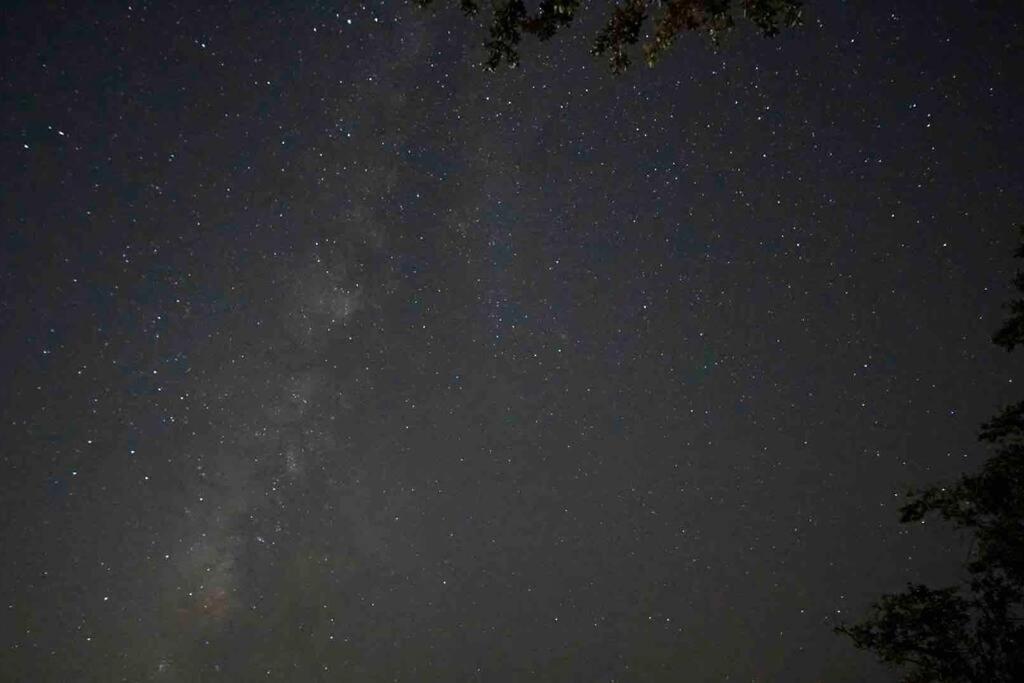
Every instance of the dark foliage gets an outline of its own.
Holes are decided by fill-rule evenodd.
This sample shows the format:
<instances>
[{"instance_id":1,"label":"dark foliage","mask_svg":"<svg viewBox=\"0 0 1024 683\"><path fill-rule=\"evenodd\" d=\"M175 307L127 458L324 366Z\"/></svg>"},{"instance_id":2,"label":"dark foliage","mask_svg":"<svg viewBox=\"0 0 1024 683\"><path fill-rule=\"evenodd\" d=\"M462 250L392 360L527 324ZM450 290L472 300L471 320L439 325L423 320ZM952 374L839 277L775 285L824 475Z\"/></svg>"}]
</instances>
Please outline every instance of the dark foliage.
<instances>
[{"instance_id":1,"label":"dark foliage","mask_svg":"<svg viewBox=\"0 0 1024 683\"><path fill-rule=\"evenodd\" d=\"M651 34L641 47L645 61L652 67L680 34L687 31L706 34L716 45L723 35L735 26L736 17L747 18L764 36L775 36L782 28L799 26L801 19L801 0L628 0L612 4L608 18L592 44L592 54L606 57L613 72L622 73L631 64L630 51L640 40L652 9L658 9ZM484 63L487 68L496 69L503 63L515 68L519 62L519 47L523 34L531 35L544 42L571 25L580 8L580 0L540 0L534 13L528 10L523 0L493 0ZM476 15L480 8L478 0L458 0L461 11L468 16ZM433 0L412 0L417 6L425 7L433 4Z\"/></svg>"},{"instance_id":2,"label":"dark foliage","mask_svg":"<svg viewBox=\"0 0 1024 683\"><path fill-rule=\"evenodd\" d=\"M912 584L904 592L884 596L874 605L871 616L856 624L843 626L836 630L851 637L857 647L873 651L885 662L903 668L906 683L1005 683L1024 681L1024 401L1010 406L980 428L979 440L993 445L995 451L977 474L963 476L954 484L910 492L910 501L901 508L902 523L920 522L933 513L974 537L972 550L966 562L967 578L962 584L937 590ZM1018 299L1009 307L1013 315L995 337L995 342L1009 349L1024 342L1024 301ZM1018 273L1013 284L1024 294L1024 275ZM1024 245L1015 254L1024 257Z\"/></svg>"},{"instance_id":3,"label":"dark foliage","mask_svg":"<svg viewBox=\"0 0 1024 683\"><path fill-rule=\"evenodd\" d=\"M1011 351L1018 345L1024 344L1024 298L1018 298L1007 304L1011 314L1009 318L993 337L995 343ZM1014 286L1020 293L1024 293L1024 271L1018 271L1013 281ZM1017 258L1024 258L1024 244L1014 253ZM1023 238L1024 236L1024 224L1019 227Z\"/></svg>"}]
</instances>

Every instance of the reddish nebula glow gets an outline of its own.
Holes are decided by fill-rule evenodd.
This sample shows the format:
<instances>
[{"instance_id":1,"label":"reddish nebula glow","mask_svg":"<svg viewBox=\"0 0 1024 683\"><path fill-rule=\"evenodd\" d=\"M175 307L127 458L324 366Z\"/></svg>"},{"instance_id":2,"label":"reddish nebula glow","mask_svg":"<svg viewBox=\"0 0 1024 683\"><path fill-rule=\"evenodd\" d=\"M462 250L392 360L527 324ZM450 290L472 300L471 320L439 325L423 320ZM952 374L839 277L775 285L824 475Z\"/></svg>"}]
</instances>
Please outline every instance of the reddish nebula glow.
<instances>
[{"instance_id":1,"label":"reddish nebula glow","mask_svg":"<svg viewBox=\"0 0 1024 683\"><path fill-rule=\"evenodd\" d=\"M182 622L192 623L196 621L220 621L227 617L231 604L230 595L224 587L216 586L204 589L195 596L192 603L185 607L178 608L178 615Z\"/></svg>"}]
</instances>

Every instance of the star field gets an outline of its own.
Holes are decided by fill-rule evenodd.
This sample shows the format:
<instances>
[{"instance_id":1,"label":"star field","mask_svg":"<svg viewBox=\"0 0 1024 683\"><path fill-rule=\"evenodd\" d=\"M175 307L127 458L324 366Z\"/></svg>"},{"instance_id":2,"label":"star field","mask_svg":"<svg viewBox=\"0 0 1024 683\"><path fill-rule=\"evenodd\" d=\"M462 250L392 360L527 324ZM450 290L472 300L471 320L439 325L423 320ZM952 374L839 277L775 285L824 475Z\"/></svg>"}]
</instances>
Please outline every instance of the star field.
<instances>
[{"instance_id":1,"label":"star field","mask_svg":"<svg viewBox=\"0 0 1024 683\"><path fill-rule=\"evenodd\" d=\"M901 528L896 512L904 491L977 467L976 425L1015 396L1020 364L989 343L1008 297L1015 223L1022 217L1020 11L967 4L937 8L808 1L805 27L766 41L741 30L718 51L687 37L655 68L613 77L587 53L588 21L552 43L525 47L520 69L489 74L478 69L480 33L453 10L421 11L405 4L287 3L197 6L16 3L4 13L0 283L0 507L0 678L16 681L895 681L830 629L905 582L952 577L964 549L938 526Z\"/></svg>"}]
</instances>

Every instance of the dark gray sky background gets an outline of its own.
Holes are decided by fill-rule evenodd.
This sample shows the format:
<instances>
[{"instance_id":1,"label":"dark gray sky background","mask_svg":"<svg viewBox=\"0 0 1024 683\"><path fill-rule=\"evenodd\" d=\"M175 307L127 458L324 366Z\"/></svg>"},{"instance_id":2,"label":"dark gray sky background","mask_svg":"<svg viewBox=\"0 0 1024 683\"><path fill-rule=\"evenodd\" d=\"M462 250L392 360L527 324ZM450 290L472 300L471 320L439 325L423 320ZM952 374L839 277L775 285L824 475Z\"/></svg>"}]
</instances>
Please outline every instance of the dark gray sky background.
<instances>
[{"instance_id":1,"label":"dark gray sky background","mask_svg":"<svg viewBox=\"0 0 1024 683\"><path fill-rule=\"evenodd\" d=\"M481 73L480 33L453 11L420 12L402 3L10 3L3 11L0 401L0 679L15 681L770 681L835 683L896 680L830 630L910 580L949 581L966 548L939 527L900 528L896 512L903 491L977 467L986 452L974 443L977 424L1019 395L1020 363L990 343L1009 293L1016 225L1024 216L1021 128L1022 12L970 3L807 2L805 27L768 42L742 29L717 53L698 37L685 37L659 67L614 78L586 50L603 8L559 41L527 46L518 72Z\"/></svg>"}]
</instances>

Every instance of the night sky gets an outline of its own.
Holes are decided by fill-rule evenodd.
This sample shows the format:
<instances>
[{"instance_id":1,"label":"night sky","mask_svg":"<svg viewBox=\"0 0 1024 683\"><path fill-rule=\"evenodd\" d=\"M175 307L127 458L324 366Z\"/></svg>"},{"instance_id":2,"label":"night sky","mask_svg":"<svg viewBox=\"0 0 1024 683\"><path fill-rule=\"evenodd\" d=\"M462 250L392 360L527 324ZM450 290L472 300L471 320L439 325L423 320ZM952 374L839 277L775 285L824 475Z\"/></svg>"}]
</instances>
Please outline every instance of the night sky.
<instances>
[{"instance_id":1,"label":"night sky","mask_svg":"<svg viewBox=\"0 0 1024 683\"><path fill-rule=\"evenodd\" d=\"M805 27L768 41L741 29L717 52L699 37L684 37L659 66L614 77L586 48L605 11L591 12L563 38L541 46L527 39L518 71L480 71L482 33L453 10L421 11L401 3L8 3L3 11L0 300L0 681L726 681L847 682L896 680L831 629L910 580L940 582L954 578L966 545L937 524L902 529L896 514L904 492L976 468L987 453L974 442L978 424L1019 395L1021 363L990 343L1010 294L1016 224L1024 216L1022 11L960 3L807 1Z\"/></svg>"}]
</instances>

